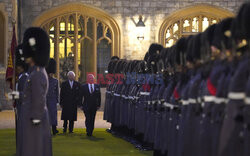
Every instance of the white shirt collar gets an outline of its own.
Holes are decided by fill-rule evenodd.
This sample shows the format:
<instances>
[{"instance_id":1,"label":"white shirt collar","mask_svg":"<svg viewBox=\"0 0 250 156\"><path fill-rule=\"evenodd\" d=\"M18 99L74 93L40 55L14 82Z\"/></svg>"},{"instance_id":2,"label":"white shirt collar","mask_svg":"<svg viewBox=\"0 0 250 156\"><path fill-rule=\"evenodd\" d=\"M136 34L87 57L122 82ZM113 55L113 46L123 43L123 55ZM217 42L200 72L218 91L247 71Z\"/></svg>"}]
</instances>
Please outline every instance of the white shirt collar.
<instances>
[{"instance_id":1,"label":"white shirt collar","mask_svg":"<svg viewBox=\"0 0 250 156\"><path fill-rule=\"evenodd\" d=\"M74 81L69 80L69 82L72 89L73 87L73 85Z\"/></svg>"},{"instance_id":2,"label":"white shirt collar","mask_svg":"<svg viewBox=\"0 0 250 156\"><path fill-rule=\"evenodd\" d=\"M91 85L92 85L93 90L94 92L95 87L94 89L94 84L89 84L91 83L88 84L89 91L91 94L91 87L90 89Z\"/></svg>"}]
</instances>

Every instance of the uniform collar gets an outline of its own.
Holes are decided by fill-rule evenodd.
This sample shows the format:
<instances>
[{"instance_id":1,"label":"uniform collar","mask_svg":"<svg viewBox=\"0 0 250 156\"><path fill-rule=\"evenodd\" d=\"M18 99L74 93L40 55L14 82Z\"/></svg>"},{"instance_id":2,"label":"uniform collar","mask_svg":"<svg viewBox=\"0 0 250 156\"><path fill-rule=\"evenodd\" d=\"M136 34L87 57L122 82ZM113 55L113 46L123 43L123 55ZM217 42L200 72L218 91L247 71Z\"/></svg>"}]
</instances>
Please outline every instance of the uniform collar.
<instances>
[{"instance_id":1,"label":"uniform collar","mask_svg":"<svg viewBox=\"0 0 250 156\"><path fill-rule=\"evenodd\" d=\"M39 69L41 67L35 66L31 67L29 67L28 74L32 73L34 71Z\"/></svg>"}]
</instances>

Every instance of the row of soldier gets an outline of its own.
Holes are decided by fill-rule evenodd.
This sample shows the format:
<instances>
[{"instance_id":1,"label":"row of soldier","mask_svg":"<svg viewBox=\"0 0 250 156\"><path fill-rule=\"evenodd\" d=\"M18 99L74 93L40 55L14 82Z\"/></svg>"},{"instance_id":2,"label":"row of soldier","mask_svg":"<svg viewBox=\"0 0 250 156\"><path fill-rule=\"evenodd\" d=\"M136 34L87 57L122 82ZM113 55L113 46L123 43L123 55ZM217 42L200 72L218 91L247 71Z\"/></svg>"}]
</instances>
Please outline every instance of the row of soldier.
<instances>
[{"instance_id":1,"label":"row of soldier","mask_svg":"<svg viewBox=\"0 0 250 156\"><path fill-rule=\"evenodd\" d=\"M235 18L228 18L223 20L219 23L211 26L202 33L179 39L176 44L169 48L164 48L160 45L156 44L152 44L142 61L137 60L131 61L115 58L110 61L108 69L109 73L113 74L117 73L124 74L124 78L122 82L118 80L114 83L109 84L107 88L104 116L104 119L112 123L110 132L122 136L138 146L138 142L142 145L142 149L148 146L154 148L154 155L181 156L250 156L250 150L250 67L250 51L249 47L250 43L250 31L249 27L250 23L250 3L243 4ZM144 74L148 76L140 76Z\"/></svg>"}]
</instances>

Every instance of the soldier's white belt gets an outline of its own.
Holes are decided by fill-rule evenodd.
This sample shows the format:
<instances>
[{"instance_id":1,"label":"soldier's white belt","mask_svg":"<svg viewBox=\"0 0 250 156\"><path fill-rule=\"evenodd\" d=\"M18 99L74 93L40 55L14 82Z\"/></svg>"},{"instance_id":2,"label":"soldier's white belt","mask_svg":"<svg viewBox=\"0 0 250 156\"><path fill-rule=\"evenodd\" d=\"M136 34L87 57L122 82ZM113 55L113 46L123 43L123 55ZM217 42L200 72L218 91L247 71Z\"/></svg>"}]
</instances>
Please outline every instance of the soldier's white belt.
<instances>
[{"instance_id":1,"label":"soldier's white belt","mask_svg":"<svg viewBox=\"0 0 250 156\"><path fill-rule=\"evenodd\" d=\"M128 99L128 97L124 95L121 96L125 99Z\"/></svg>"},{"instance_id":2,"label":"soldier's white belt","mask_svg":"<svg viewBox=\"0 0 250 156\"><path fill-rule=\"evenodd\" d=\"M189 98L188 101L190 103L196 103L198 101L195 99Z\"/></svg>"},{"instance_id":3,"label":"soldier's white belt","mask_svg":"<svg viewBox=\"0 0 250 156\"><path fill-rule=\"evenodd\" d=\"M204 101L207 102L213 102L215 100L215 96L204 96Z\"/></svg>"},{"instance_id":4,"label":"soldier's white belt","mask_svg":"<svg viewBox=\"0 0 250 156\"><path fill-rule=\"evenodd\" d=\"M140 98L135 96L133 98L137 100Z\"/></svg>"},{"instance_id":5,"label":"soldier's white belt","mask_svg":"<svg viewBox=\"0 0 250 156\"><path fill-rule=\"evenodd\" d=\"M214 100L215 104L227 103L228 101L229 100L225 98L215 97Z\"/></svg>"},{"instance_id":6,"label":"soldier's white belt","mask_svg":"<svg viewBox=\"0 0 250 156\"><path fill-rule=\"evenodd\" d=\"M150 92L140 92L140 95L144 95L149 96L150 94Z\"/></svg>"},{"instance_id":7,"label":"soldier's white belt","mask_svg":"<svg viewBox=\"0 0 250 156\"><path fill-rule=\"evenodd\" d=\"M244 92L231 92L228 94L228 98L234 100L240 100L245 99L246 96Z\"/></svg>"},{"instance_id":8,"label":"soldier's white belt","mask_svg":"<svg viewBox=\"0 0 250 156\"><path fill-rule=\"evenodd\" d=\"M106 91L106 93L110 94L111 92L110 91Z\"/></svg>"},{"instance_id":9,"label":"soldier's white belt","mask_svg":"<svg viewBox=\"0 0 250 156\"><path fill-rule=\"evenodd\" d=\"M170 104L171 103L164 102L163 104L164 106L169 108L172 109L174 108L174 105Z\"/></svg>"},{"instance_id":10,"label":"soldier's white belt","mask_svg":"<svg viewBox=\"0 0 250 156\"><path fill-rule=\"evenodd\" d=\"M133 100L135 98L132 96L128 96L128 99Z\"/></svg>"},{"instance_id":11,"label":"soldier's white belt","mask_svg":"<svg viewBox=\"0 0 250 156\"><path fill-rule=\"evenodd\" d=\"M155 104L156 104L156 102L158 101L154 100L150 103Z\"/></svg>"},{"instance_id":12,"label":"soldier's white belt","mask_svg":"<svg viewBox=\"0 0 250 156\"><path fill-rule=\"evenodd\" d=\"M244 100L244 101L246 105L250 105L250 97L246 97Z\"/></svg>"},{"instance_id":13,"label":"soldier's white belt","mask_svg":"<svg viewBox=\"0 0 250 156\"><path fill-rule=\"evenodd\" d=\"M120 96L120 94L114 93L114 96Z\"/></svg>"},{"instance_id":14,"label":"soldier's white belt","mask_svg":"<svg viewBox=\"0 0 250 156\"><path fill-rule=\"evenodd\" d=\"M183 106L184 105L188 105L189 103L189 101L187 100L181 100Z\"/></svg>"}]
</instances>

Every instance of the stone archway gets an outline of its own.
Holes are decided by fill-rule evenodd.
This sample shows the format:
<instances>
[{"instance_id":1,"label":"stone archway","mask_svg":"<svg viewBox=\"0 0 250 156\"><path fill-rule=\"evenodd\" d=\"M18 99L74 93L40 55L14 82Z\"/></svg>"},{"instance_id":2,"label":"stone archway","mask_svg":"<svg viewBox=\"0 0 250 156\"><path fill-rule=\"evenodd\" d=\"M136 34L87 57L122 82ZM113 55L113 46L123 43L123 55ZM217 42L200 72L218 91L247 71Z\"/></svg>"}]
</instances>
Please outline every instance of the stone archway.
<instances>
[{"instance_id":1,"label":"stone archway","mask_svg":"<svg viewBox=\"0 0 250 156\"><path fill-rule=\"evenodd\" d=\"M81 3L68 3L51 9L45 12L34 20L33 26L38 26L43 28L50 35L52 48L51 46L53 56L56 61L61 62L63 58L69 55L74 62L73 69L79 75L76 79L84 77L82 73L91 72L100 73L100 71L104 72L101 66L105 66L108 62L107 60L100 64L101 57L121 56L120 51L120 30L115 20L109 15L103 11L97 8L92 7ZM57 75L58 79L62 74L58 72L62 71L62 67L58 62L57 67L58 71ZM103 53L104 52L111 51L105 54Z\"/></svg>"}]
</instances>

